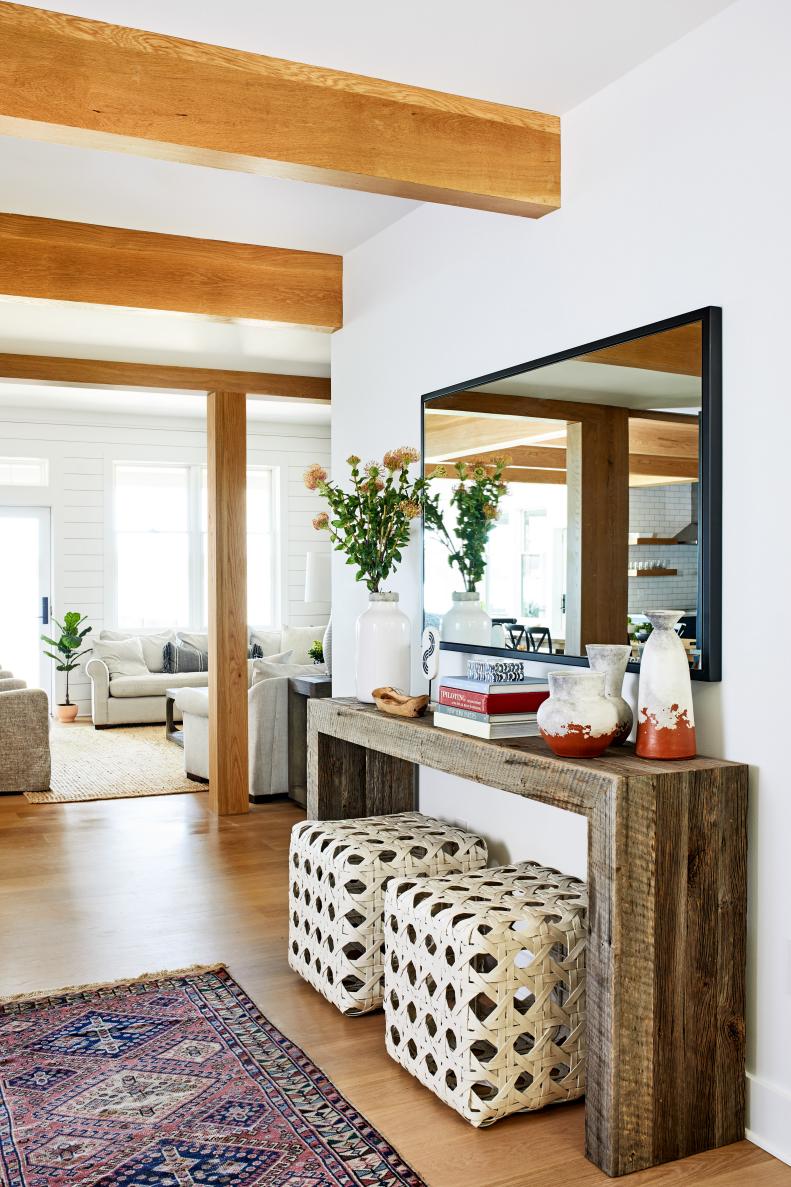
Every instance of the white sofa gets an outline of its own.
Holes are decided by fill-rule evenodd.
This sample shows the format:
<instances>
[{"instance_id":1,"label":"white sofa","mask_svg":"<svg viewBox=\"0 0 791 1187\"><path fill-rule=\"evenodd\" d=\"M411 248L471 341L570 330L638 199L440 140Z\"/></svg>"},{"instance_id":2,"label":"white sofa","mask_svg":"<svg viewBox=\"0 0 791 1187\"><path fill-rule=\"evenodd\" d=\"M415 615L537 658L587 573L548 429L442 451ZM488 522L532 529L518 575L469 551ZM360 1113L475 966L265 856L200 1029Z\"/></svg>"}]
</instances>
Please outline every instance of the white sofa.
<instances>
[{"instance_id":1,"label":"white sofa","mask_svg":"<svg viewBox=\"0 0 791 1187\"><path fill-rule=\"evenodd\" d=\"M111 677L107 664L103 660L91 658L86 665L86 671L91 681L93 725L98 729L134 724L165 723L165 691L171 688L208 688L208 672L166 673L160 670L150 670L144 675ZM322 625L305 627L284 626L270 630L250 629L250 642L259 644L265 656L292 651L291 659L297 663L310 664L308 650L314 641L321 638L326 628ZM99 641L134 637L134 632L101 631ZM174 632L175 637L197 638L184 632ZM140 636L157 634L161 632L140 632Z\"/></svg>"}]
</instances>

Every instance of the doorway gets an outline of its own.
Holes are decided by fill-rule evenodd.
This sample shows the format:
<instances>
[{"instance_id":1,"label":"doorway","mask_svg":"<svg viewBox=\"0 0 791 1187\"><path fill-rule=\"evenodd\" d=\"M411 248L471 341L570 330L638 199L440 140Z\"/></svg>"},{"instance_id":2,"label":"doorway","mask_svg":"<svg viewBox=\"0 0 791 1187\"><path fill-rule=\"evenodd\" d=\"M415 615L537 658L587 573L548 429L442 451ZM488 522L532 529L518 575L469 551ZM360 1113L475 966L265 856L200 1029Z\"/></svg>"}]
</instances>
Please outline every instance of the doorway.
<instances>
[{"instance_id":1,"label":"doorway","mask_svg":"<svg viewBox=\"0 0 791 1187\"><path fill-rule=\"evenodd\" d=\"M51 514L49 507L0 506L0 554L4 576L0 583L0 665L31 686L44 689L51 701L52 687L52 664L43 654L40 637L50 626L49 612L51 569Z\"/></svg>"}]
</instances>

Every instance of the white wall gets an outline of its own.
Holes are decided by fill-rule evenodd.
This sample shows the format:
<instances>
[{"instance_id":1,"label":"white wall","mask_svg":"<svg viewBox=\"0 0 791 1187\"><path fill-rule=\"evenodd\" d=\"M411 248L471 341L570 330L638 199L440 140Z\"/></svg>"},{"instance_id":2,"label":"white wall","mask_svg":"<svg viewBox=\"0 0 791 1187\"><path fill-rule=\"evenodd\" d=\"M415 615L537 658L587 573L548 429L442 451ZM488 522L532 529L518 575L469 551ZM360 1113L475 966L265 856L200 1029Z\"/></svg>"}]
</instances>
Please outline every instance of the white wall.
<instances>
[{"instance_id":1,"label":"white wall","mask_svg":"<svg viewBox=\"0 0 791 1187\"><path fill-rule=\"evenodd\" d=\"M78 609L87 614L95 632L112 624L112 559L109 548L108 508L113 461L134 460L204 463L206 458L205 424L201 419L123 416L101 413L0 407L0 454L50 458L50 488L0 488L0 503L47 505L52 507L53 581L53 612L57 618L67 609ZM311 519L322 506L320 498L303 486L302 473L311 462L329 463L329 426L300 423L250 421L248 429L248 460L251 465L271 465L279 468L280 488L281 567L280 598L282 620L296 626L326 622L329 606L304 603L305 558L307 551L326 551L329 546L326 536L313 530ZM82 669L70 679L71 699L78 703L80 715L90 714L90 682Z\"/></svg>"},{"instance_id":2,"label":"white wall","mask_svg":"<svg viewBox=\"0 0 791 1187\"><path fill-rule=\"evenodd\" d=\"M724 306L724 678L722 684L695 686L700 751L751 763L749 1014L750 1129L757 1141L791 1161L791 813L786 736L787 667L779 654L786 592L791 586L791 551L784 546L791 489L788 447L791 413L786 387L789 303L791 162L789 151L791 8L784 0L743 0L570 113L563 121L564 191L562 210L537 222L426 205L345 257L345 325L333 344L333 457L336 476L350 451L369 458L391 444L419 441L419 395L426 391L710 303ZM540 855L572 870L579 860L579 837L561 818L547 831L546 813L513 797L508 804L484 790L425 773L420 786L422 806L479 827L494 842L496 855ZM365 598L341 563L334 566L336 691L352 690L353 621ZM414 548L393 583L416 622L419 615L419 556ZM771 621L774 608L777 628L755 633L748 624Z\"/></svg>"}]
</instances>

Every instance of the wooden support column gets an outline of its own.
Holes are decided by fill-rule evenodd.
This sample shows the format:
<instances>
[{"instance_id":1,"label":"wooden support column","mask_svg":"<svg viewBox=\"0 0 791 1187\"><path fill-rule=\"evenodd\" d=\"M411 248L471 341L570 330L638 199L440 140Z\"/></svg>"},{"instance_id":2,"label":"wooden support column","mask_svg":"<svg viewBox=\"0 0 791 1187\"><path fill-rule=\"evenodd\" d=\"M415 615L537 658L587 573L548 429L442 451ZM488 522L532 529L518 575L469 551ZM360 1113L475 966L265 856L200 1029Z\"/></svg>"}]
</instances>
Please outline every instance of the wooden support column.
<instances>
[{"instance_id":1,"label":"wooden support column","mask_svg":"<svg viewBox=\"0 0 791 1187\"><path fill-rule=\"evenodd\" d=\"M249 811L247 663L246 449L246 400L243 394L215 390L207 395L208 473L209 700L209 809L219 815L243 814Z\"/></svg>"},{"instance_id":2,"label":"wooden support column","mask_svg":"<svg viewBox=\"0 0 791 1187\"><path fill-rule=\"evenodd\" d=\"M567 427L567 477L568 497L566 637L566 654L583 654L586 643L618 643L627 641L628 586L629 462L628 410L601 406L596 412Z\"/></svg>"}]
</instances>

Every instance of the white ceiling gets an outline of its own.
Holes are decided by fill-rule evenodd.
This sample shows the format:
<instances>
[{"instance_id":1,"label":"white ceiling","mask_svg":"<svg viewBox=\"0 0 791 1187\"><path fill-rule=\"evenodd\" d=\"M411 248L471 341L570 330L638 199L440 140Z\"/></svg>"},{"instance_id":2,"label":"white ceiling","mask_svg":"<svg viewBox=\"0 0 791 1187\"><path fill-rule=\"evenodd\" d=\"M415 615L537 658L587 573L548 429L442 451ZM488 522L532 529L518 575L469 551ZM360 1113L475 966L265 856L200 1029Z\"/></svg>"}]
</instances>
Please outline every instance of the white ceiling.
<instances>
[{"instance_id":1,"label":"white ceiling","mask_svg":"<svg viewBox=\"0 0 791 1187\"><path fill-rule=\"evenodd\" d=\"M404 0L390 4L369 0L225 0L57 0L45 6L76 15L288 59L550 112L561 115L726 7L732 0L543 0ZM37 0L22 0L40 8Z\"/></svg>"},{"instance_id":2,"label":"white ceiling","mask_svg":"<svg viewBox=\"0 0 791 1187\"><path fill-rule=\"evenodd\" d=\"M51 6L67 13L555 113L562 114L727 6L733 0L553 0L488 0L403 0L395 5L362 0L222 0L51 0ZM0 211L343 254L416 208L407 200L112 153L0 137ZM0 298L0 350L128 359L328 375L331 336L185 316Z\"/></svg>"}]
</instances>

